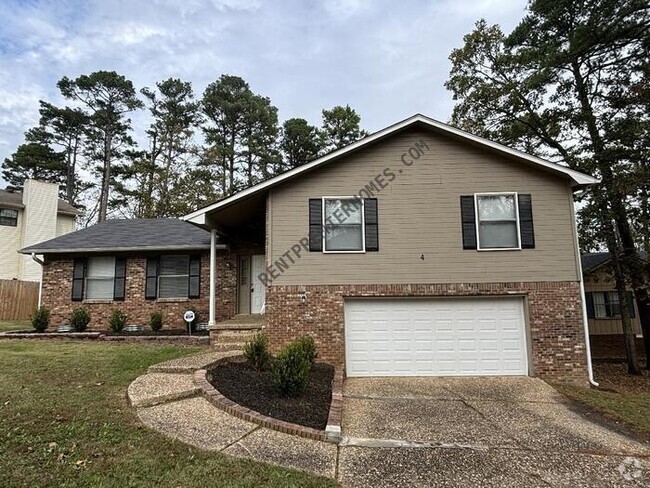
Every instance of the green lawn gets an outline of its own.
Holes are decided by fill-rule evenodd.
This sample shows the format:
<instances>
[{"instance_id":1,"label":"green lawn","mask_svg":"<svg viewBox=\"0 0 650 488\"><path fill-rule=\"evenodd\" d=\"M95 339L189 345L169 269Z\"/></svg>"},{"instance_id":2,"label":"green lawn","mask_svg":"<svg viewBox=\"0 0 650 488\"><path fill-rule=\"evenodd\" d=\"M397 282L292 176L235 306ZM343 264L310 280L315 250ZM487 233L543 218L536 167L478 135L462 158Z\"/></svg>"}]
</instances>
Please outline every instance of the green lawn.
<instances>
[{"instance_id":1,"label":"green lawn","mask_svg":"<svg viewBox=\"0 0 650 488\"><path fill-rule=\"evenodd\" d=\"M0 320L0 332L10 331L15 330L19 330L32 329L31 322L29 321L4 321Z\"/></svg>"},{"instance_id":2,"label":"green lawn","mask_svg":"<svg viewBox=\"0 0 650 488\"><path fill-rule=\"evenodd\" d=\"M600 383L600 389L564 384L555 385L560 392L585 406L595 410L609 418L623 423L633 430L645 435L650 435L650 375L646 370L642 376L633 376L626 374L625 364L614 363L616 364L594 364L596 380Z\"/></svg>"},{"instance_id":3,"label":"green lawn","mask_svg":"<svg viewBox=\"0 0 650 488\"><path fill-rule=\"evenodd\" d=\"M153 364L200 350L191 347L56 341L1 340L0 348L0 487L27 486L32 487L49 486L66 487L85 486L120 487L201 487L205 486L234 487L334 486L333 481L314 477L298 472L199 450L167 438L142 426L127 403L125 394L128 384Z\"/></svg>"}]
</instances>

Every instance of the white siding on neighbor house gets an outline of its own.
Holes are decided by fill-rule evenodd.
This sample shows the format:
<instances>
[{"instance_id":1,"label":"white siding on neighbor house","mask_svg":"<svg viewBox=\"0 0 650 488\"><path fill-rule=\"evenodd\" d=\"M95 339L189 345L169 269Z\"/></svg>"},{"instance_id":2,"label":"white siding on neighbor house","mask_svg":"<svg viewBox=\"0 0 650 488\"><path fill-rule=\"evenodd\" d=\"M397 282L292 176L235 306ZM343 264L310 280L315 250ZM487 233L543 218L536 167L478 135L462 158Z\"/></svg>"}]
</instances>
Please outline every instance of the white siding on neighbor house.
<instances>
[{"instance_id":1,"label":"white siding on neighbor house","mask_svg":"<svg viewBox=\"0 0 650 488\"><path fill-rule=\"evenodd\" d=\"M567 180L521 162L509 160L464 142L426 132L409 131L392 137L272 190L269 195L268 228L273 230L268 237L268 262L272 263L308 234L308 202L310 198L354 195L389 166L397 178L378 194L379 252L332 254L306 252L274 281L273 285L344 284L376 284L569 281L578 281L578 273L572 215L572 193ZM531 194L536 248L516 251L487 251L463 250L461 222L460 196L484 192L514 192ZM401 156L419 142L423 142L430 147L410 168L402 165Z\"/></svg>"},{"instance_id":2,"label":"white siding on neighbor house","mask_svg":"<svg viewBox=\"0 0 650 488\"><path fill-rule=\"evenodd\" d=\"M17 227L0 226L0 279L15 279L23 281L41 281L41 267L38 263L34 262L31 256L19 254L18 250L28 246L52 239L75 230L75 217L70 215L58 214L58 185L34 180L26 180L22 194L22 203L25 208L19 211Z\"/></svg>"},{"instance_id":3,"label":"white siding on neighbor house","mask_svg":"<svg viewBox=\"0 0 650 488\"><path fill-rule=\"evenodd\" d=\"M21 257L16 251L21 248L22 228L24 217L24 212L18 209L18 221L16 227L4 226L0 226L0 279L10 280L14 279L18 279L21 259Z\"/></svg>"}]
</instances>

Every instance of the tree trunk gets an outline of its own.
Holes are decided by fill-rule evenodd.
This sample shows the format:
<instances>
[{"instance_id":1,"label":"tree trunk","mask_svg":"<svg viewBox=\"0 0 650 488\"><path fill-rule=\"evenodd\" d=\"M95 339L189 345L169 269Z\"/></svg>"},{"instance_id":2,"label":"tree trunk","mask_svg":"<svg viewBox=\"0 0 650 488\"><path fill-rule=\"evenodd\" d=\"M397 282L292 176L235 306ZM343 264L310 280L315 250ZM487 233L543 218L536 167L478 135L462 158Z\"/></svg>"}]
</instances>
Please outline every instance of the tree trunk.
<instances>
[{"instance_id":1,"label":"tree trunk","mask_svg":"<svg viewBox=\"0 0 650 488\"><path fill-rule=\"evenodd\" d=\"M579 63L575 60L572 64L572 70L576 84L576 91L594 152L594 160L603 178L601 184L611 207L611 211L622 246L622 258L625 275L630 281L634 291L643 335L646 360L646 368L650 370L650 299L644 278L642 262L635 246L634 237L628 219L625 198L617 188L610 161L606 156L604 143L600 134L585 82L580 70ZM608 249L613 256L617 249Z\"/></svg>"},{"instance_id":2,"label":"tree trunk","mask_svg":"<svg viewBox=\"0 0 650 488\"><path fill-rule=\"evenodd\" d=\"M108 128L104 140L104 163L101 192L100 197L100 204L98 222L106 221L110 186L111 160L112 138L112 133L110 128Z\"/></svg>"},{"instance_id":3,"label":"tree trunk","mask_svg":"<svg viewBox=\"0 0 650 488\"><path fill-rule=\"evenodd\" d=\"M606 231L607 233L607 244L610 249L615 249L616 251L612 256L612 262L614 273L616 288L619 300L620 308L620 313L625 346L628 369L628 374L636 375L640 375L641 373L636 352L636 342L628 310L628 306L625 276L620 257L618 244L612 230L614 229L610 229Z\"/></svg>"}]
</instances>

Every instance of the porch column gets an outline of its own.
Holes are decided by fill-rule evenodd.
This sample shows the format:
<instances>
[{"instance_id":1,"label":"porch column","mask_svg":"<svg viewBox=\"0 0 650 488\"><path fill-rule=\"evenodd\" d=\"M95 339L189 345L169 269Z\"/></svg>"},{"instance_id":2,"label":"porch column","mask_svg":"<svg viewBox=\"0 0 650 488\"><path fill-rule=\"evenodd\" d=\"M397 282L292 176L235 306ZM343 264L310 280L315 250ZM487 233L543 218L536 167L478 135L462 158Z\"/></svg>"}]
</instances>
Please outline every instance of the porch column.
<instances>
[{"instance_id":1,"label":"porch column","mask_svg":"<svg viewBox=\"0 0 650 488\"><path fill-rule=\"evenodd\" d=\"M208 326L211 330L216 324L215 318L216 284L216 242L217 238L216 229L211 229L210 254L210 268L209 305L209 319Z\"/></svg>"}]
</instances>

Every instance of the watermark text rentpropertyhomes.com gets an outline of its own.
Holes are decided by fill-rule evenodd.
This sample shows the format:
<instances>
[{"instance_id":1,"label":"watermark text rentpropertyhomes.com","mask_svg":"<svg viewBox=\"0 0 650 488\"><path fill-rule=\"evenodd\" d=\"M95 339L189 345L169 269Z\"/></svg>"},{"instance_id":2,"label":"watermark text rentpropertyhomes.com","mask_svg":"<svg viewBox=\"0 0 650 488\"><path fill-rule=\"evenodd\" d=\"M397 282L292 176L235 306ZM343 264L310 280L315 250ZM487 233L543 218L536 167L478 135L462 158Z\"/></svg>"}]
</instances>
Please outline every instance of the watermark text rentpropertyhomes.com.
<instances>
[{"instance_id":1,"label":"watermark text rentpropertyhomes.com","mask_svg":"<svg viewBox=\"0 0 650 488\"><path fill-rule=\"evenodd\" d=\"M401 155L398 166L394 167L387 166L370 180L352 196L357 200L344 201L340 207L329 214L323 225L344 224L351 215L356 215L361 207L363 198L373 198L389 187L392 183L402 175L406 169L414 165L426 152L430 151L429 145L423 140L418 140L408 150ZM306 236L301 238L270 264L263 272L258 275L258 279L266 286L270 285L299 260L305 252L309 252L309 238Z\"/></svg>"}]
</instances>

